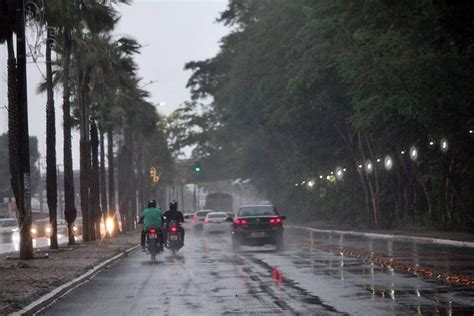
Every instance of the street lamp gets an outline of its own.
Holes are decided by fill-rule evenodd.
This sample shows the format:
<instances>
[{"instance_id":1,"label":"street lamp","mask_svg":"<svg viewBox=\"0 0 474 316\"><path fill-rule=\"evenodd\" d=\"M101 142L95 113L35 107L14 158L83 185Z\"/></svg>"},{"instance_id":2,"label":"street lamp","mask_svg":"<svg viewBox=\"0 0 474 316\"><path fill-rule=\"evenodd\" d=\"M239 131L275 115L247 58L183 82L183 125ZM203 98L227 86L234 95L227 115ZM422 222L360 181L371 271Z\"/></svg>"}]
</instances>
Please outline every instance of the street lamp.
<instances>
[{"instance_id":1,"label":"street lamp","mask_svg":"<svg viewBox=\"0 0 474 316\"><path fill-rule=\"evenodd\" d=\"M335 170L336 178L336 179L340 181L341 180L342 180L344 176L344 172L342 168L340 167L336 167L336 172Z\"/></svg>"},{"instance_id":2,"label":"street lamp","mask_svg":"<svg viewBox=\"0 0 474 316\"><path fill-rule=\"evenodd\" d=\"M409 153L410 155L410 159L414 161L416 161L418 156L418 151L416 147L417 146L412 146L410 149Z\"/></svg>"},{"instance_id":3,"label":"street lamp","mask_svg":"<svg viewBox=\"0 0 474 316\"><path fill-rule=\"evenodd\" d=\"M384 166L387 171L390 171L393 167L393 160L390 155L386 155L388 156L385 156L384 161Z\"/></svg>"},{"instance_id":4,"label":"street lamp","mask_svg":"<svg viewBox=\"0 0 474 316\"><path fill-rule=\"evenodd\" d=\"M448 151L449 147L448 140L446 138L442 138L440 142L440 148L443 153L446 153Z\"/></svg>"},{"instance_id":5,"label":"street lamp","mask_svg":"<svg viewBox=\"0 0 474 316\"><path fill-rule=\"evenodd\" d=\"M370 174L372 173L374 168L373 164L371 160L367 160L365 166L366 171L369 175Z\"/></svg>"}]
</instances>

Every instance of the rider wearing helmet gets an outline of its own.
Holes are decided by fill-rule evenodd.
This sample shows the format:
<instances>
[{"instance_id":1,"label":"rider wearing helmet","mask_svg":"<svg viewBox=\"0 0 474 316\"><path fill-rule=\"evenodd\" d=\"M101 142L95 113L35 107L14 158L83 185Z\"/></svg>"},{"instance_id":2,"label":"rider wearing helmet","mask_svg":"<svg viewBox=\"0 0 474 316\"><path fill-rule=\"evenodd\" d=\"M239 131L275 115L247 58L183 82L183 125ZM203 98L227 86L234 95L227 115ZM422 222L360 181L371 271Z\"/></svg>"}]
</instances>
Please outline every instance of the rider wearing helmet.
<instances>
[{"instance_id":1,"label":"rider wearing helmet","mask_svg":"<svg viewBox=\"0 0 474 316\"><path fill-rule=\"evenodd\" d=\"M147 231L151 228L155 228L161 231L164 223L164 220L161 209L157 208L157 204L154 199L150 199L147 204L147 208L145 208L140 218L139 223L143 223L143 228L141 236L141 245L143 249L145 246L146 231ZM164 242L163 238L163 234L160 234L160 247L163 247Z\"/></svg>"},{"instance_id":2,"label":"rider wearing helmet","mask_svg":"<svg viewBox=\"0 0 474 316\"><path fill-rule=\"evenodd\" d=\"M181 235L182 244L184 245L184 234L185 234L184 230L181 226L180 224L184 222L184 218L182 213L178 209L178 203L174 200L169 203L169 210L164 213L167 228L171 221L174 221L178 223L179 227L179 231Z\"/></svg>"}]
</instances>

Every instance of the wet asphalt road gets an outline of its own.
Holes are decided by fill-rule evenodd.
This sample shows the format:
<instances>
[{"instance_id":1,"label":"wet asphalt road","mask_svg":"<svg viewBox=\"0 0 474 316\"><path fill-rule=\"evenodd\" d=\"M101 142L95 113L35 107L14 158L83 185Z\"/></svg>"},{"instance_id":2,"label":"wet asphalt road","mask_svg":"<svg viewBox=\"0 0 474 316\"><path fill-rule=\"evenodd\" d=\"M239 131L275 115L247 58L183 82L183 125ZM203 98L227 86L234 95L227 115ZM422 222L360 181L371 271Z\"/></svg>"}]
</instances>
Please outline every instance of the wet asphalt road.
<instances>
[{"instance_id":1,"label":"wet asphalt road","mask_svg":"<svg viewBox=\"0 0 474 316\"><path fill-rule=\"evenodd\" d=\"M422 264L433 269L473 275L474 249L396 242L310 233L301 230L287 229L287 248L282 252L275 252L272 247L242 247L241 252L234 254L231 249L230 235L226 234L208 236L187 232L185 247L174 257L167 251L159 255L156 263L151 263L148 255L140 250L135 251L98 274L91 280L70 292L41 313L47 315L167 315L276 314L330 315L335 314L368 315L455 314L470 315L474 314L474 288L447 284L435 279L425 278L373 264L359 259L325 251L312 247L310 241L326 244L340 245L361 251L369 251L400 261Z\"/></svg>"}]
</instances>

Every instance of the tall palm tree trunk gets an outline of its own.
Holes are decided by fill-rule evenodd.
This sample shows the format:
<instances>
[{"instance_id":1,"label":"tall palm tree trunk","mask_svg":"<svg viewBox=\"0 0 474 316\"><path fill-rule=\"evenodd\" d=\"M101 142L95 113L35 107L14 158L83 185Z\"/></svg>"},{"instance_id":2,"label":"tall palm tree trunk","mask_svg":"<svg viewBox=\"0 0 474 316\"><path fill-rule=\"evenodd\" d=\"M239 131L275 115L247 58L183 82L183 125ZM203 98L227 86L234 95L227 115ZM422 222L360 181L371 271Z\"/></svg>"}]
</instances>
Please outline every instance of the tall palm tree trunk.
<instances>
[{"instance_id":1,"label":"tall palm tree trunk","mask_svg":"<svg viewBox=\"0 0 474 316\"><path fill-rule=\"evenodd\" d=\"M8 128L9 160L9 164L11 179L11 185L15 198L16 202L20 201L19 192L19 177L20 179L19 167L20 163L19 159L19 124L18 94L16 61L13 44L13 39L11 35L7 38L8 54Z\"/></svg>"},{"instance_id":2,"label":"tall palm tree trunk","mask_svg":"<svg viewBox=\"0 0 474 316\"><path fill-rule=\"evenodd\" d=\"M83 70L79 70L79 90L78 94L79 100L80 130L80 178L81 208L83 224L83 240L86 242L94 240L91 224L90 199L90 158L89 117L89 110L88 103L86 99L87 89L87 73Z\"/></svg>"},{"instance_id":3,"label":"tall palm tree trunk","mask_svg":"<svg viewBox=\"0 0 474 316\"><path fill-rule=\"evenodd\" d=\"M131 226L131 211L130 194L131 196L130 187L130 182L131 176L129 172L130 168L130 154L129 150L126 146L122 146L118 154L118 187L119 209L122 223L122 227L125 231L129 231Z\"/></svg>"},{"instance_id":4,"label":"tall palm tree trunk","mask_svg":"<svg viewBox=\"0 0 474 316\"><path fill-rule=\"evenodd\" d=\"M55 116L54 99L52 74L51 53L51 49L52 41L50 37L50 32L46 32L48 33L46 48L46 69L47 91L46 120L46 144L47 148L46 163L47 165L46 178L47 201L49 212L49 218L52 231L50 238L50 249L58 249L57 230L57 185L56 162L56 149L55 151L56 141Z\"/></svg>"},{"instance_id":5,"label":"tall palm tree trunk","mask_svg":"<svg viewBox=\"0 0 474 316\"><path fill-rule=\"evenodd\" d=\"M92 121L90 133L91 137L91 155L92 159L91 180L90 200L91 210L90 215L91 213L92 226L94 230L96 238L100 238L100 223L101 215L100 200L99 159L99 140L97 127L94 121ZM105 225L105 218L104 223Z\"/></svg>"},{"instance_id":6,"label":"tall palm tree trunk","mask_svg":"<svg viewBox=\"0 0 474 316\"><path fill-rule=\"evenodd\" d=\"M64 170L64 190L65 200L64 215L68 225L68 245L76 245L74 234L73 225L77 215L77 210L75 204L75 199L74 180L72 154L71 135L71 129L70 98L69 76L71 52L71 40L68 28L66 28L64 32L64 54L63 77L63 122L64 144L63 148Z\"/></svg>"},{"instance_id":7,"label":"tall palm tree trunk","mask_svg":"<svg viewBox=\"0 0 474 316\"><path fill-rule=\"evenodd\" d=\"M144 165L143 144L143 140L141 139L138 143L137 169L138 194L138 197L139 205L138 205L140 212L145 208L144 185L145 174L144 169Z\"/></svg>"},{"instance_id":8,"label":"tall palm tree trunk","mask_svg":"<svg viewBox=\"0 0 474 316\"><path fill-rule=\"evenodd\" d=\"M107 156L108 164L108 181L109 185L108 187L109 191L108 196L109 206L108 213L112 215L114 220L114 226L115 228L113 234L114 236L118 231L118 220L116 210L117 210L116 205L115 179L114 155L113 148L114 148L113 143L113 131L110 126L107 130L107 142L108 152Z\"/></svg>"},{"instance_id":9,"label":"tall palm tree trunk","mask_svg":"<svg viewBox=\"0 0 474 316\"><path fill-rule=\"evenodd\" d=\"M104 131L102 127L103 126L99 126L99 140L100 152L99 181L100 190L101 206L101 210L103 218L105 224L108 217L107 192L106 174L105 165L105 147L104 140L105 142Z\"/></svg>"},{"instance_id":10,"label":"tall palm tree trunk","mask_svg":"<svg viewBox=\"0 0 474 316\"><path fill-rule=\"evenodd\" d=\"M25 24L25 5L24 1L17 1L17 28L16 32L17 36L17 82L18 86L17 93L18 98L19 130L19 140L18 144L19 148L20 168L19 195L20 199L17 203L20 227L20 259L33 259L33 248L31 232L30 231L32 222L31 205L31 188L30 165L29 139L28 120L27 82L26 65L26 47Z\"/></svg>"},{"instance_id":11,"label":"tall palm tree trunk","mask_svg":"<svg viewBox=\"0 0 474 316\"><path fill-rule=\"evenodd\" d=\"M133 153L136 151L134 138L131 134L131 141L130 148L132 149L130 152L130 169L131 179L130 183L131 189L130 188L131 193L130 198L131 211L130 218L131 218L130 225L130 229L135 229L135 224L137 220L137 186L136 163L136 157Z\"/></svg>"}]
</instances>

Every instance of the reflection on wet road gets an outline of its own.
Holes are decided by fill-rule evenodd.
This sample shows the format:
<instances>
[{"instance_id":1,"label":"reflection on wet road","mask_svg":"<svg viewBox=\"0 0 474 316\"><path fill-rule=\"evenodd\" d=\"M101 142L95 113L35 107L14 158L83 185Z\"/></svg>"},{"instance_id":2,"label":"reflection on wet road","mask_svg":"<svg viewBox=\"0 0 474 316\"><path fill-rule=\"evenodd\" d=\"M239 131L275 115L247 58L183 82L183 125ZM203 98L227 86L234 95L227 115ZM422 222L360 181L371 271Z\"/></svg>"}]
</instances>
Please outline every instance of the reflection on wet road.
<instances>
[{"instance_id":1,"label":"reflection on wet road","mask_svg":"<svg viewBox=\"0 0 474 316\"><path fill-rule=\"evenodd\" d=\"M0 243L0 254L3 253L18 252L19 250L19 240L14 240L16 241ZM47 247L50 245L50 239L45 237L41 237L33 239L33 247L34 249L38 248ZM67 236L59 235L58 233L58 242L60 245L65 244L67 244L68 240ZM76 241L81 239L80 235L79 237L76 237Z\"/></svg>"},{"instance_id":2,"label":"reflection on wet road","mask_svg":"<svg viewBox=\"0 0 474 316\"><path fill-rule=\"evenodd\" d=\"M311 234L307 232L287 229L287 249L279 254L270 247L242 247L242 251L236 254L231 251L230 235L204 236L188 233L185 247L174 257L168 252L158 255L158 263L152 264L148 255L138 250L99 274L95 278L73 291L42 312L46 314L118 314L122 315L177 314L191 315L208 314L313 314L318 315L349 314L368 315L445 314L474 313L474 288L448 284L438 280L419 277L412 274L401 272L338 253L332 253L308 246L308 241L330 243L363 251L369 251L407 263L417 262L443 269L462 269L467 274L472 274L473 250L442 248L431 246L392 242Z\"/></svg>"}]
</instances>

